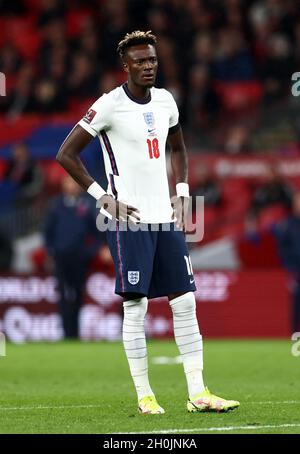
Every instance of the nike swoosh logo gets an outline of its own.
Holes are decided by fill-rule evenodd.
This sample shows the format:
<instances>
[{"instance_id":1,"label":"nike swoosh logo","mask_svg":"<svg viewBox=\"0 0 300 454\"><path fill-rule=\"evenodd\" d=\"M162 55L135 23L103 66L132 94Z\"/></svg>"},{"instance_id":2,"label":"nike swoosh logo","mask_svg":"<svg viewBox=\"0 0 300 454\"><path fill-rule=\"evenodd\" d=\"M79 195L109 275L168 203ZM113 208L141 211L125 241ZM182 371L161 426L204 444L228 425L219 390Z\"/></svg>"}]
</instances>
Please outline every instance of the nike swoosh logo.
<instances>
[{"instance_id":1,"label":"nike swoosh logo","mask_svg":"<svg viewBox=\"0 0 300 454\"><path fill-rule=\"evenodd\" d=\"M190 278L190 284L194 283L195 281L195 279L191 280Z\"/></svg>"},{"instance_id":2,"label":"nike swoosh logo","mask_svg":"<svg viewBox=\"0 0 300 454\"><path fill-rule=\"evenodd\" d=\"M155 131L155 128L151 129L148 129L148 132L151 133Z\"/></svg>"}]
</instances>

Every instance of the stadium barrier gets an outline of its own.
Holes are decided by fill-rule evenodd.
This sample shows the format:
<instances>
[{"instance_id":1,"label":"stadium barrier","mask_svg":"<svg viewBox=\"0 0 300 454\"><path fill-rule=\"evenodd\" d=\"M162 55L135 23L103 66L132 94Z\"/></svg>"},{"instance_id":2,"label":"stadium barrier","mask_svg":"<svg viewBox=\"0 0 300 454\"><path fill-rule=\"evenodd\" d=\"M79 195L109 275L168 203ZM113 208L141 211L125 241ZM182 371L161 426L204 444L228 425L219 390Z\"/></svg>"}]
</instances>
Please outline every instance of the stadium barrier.
<instances>
[{"instance_id":1,"label":"stadium barrier","mask_svg":"<svg viewBox=\"0 0 300 454\"><path fill-rule=\"evenodd\" d=\"M225 337L229 338L240 337L289 337L289 298L286 274L280 270L250 270L238 272L226 271L195 272L197 312L202 334L206 337ZM56 341L62 338L62 331L56 305L58 297L55 277L44 275L21 276L17 275L0 275L0 331L6 335L7 340L14 342L39 341ZM92 273L87 277L85 293L85 303L81 310L80 321L81 338L87 340L117 340L121 338L122 313L121 299L114 292L114 278L101 273ZM173 336L171 311L166 299L154 299L150 302L146 323L146 332L150 338L167 338Z\"/></svg>"}]
</instances>

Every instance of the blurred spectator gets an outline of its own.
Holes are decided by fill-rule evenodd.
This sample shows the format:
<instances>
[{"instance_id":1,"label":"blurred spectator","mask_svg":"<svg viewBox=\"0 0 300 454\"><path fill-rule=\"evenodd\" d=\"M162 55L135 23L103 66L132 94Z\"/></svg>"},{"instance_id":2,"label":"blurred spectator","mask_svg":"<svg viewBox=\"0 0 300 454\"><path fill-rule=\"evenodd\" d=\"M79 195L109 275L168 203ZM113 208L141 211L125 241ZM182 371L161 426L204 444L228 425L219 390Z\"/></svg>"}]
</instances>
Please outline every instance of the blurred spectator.
<instances>
[{"instance_id":1,"label":"blurred spectator","mask_svg":"<svg viewBox=\"0 0 300 454\"><path fill-rule=\"evenodd\" d=\"M20 67L22 60L21 56L17 49L12 45L13 44L8 42L2 47L0 57L0 71L4 73L6 77L13 76Z\"/></svg>"},{"instance_id":2,"label":"blurred spectator","mask_svg":"<svg viewBox=\"0 0 300 454\"><path fill-rule=\"evenodd\" d=\"M105 72L101 78L100 77L99 86L99 93L108 93L112 90L118 86L119 82L118 77L116 72Z\"/></svg>"},{"instance_id":3,"label":"blurred spectator","mask_svg":"<svg viewBox=\"0 0 300 454\"><path fill-rule=\"evenodd\" d=\"M99 38L97 34L92 25L88 27L87 26L85 31L81 34L79 41L79 50L90 58L94 64L99 64L100 58Z\"/></svg>"},{"instance_id":4,"label":"blurred spectator","mask_svg":"<svg viewBox=\"0 0 300 454\"><path fill-rule=\"evenodd\" d=\"M253 60L247 48L241 33L234 29L227 28L220 30L218 38L218 46L216 58L214 64L214 75L217 80L229 82L236 81L240 81L253 80L255 77L255 69Z\"/></svg>"},{"instance_id":5,"label":"blurred spectator","mask_svg":"<svg viewBox=\"0 0 300 454\"><path fill-rule=\"evenodd\" d=\"M205 207L220 207L222 200L221 190L217 181L208 170L204 165L202 165L197 167L194 177L197 182L197 186L193 190L191 193L192 197L200 196L204 196Z\"/></svg>"},{"instance_id":6,"label":"blurred spectator","mask_svg":"<svg viewBox=\"0 0 300 454\"><path fill-rule=\"evenodd\" d=\"M71 96L81 97L82 98L87 97L91 97L95 95L95 88L97 85L97 74L91 60L83 53L78 53L73 57L72 68L72 72L70 75L68 83L69 83L69 92Z\"/></svg>"},{"instance_id":7,"label":"blurred spectator","mask_svg":"<svg viewBox=\"0 0 300 454\"><path fill-rule=\"evenodd\" d=\"M250 214L250 218L255 218L266 208L272 205L280 205L287 210L287 212L291 209L292 203L292 189L287 182L283 181L279 174L278 169L274 166L269 166L267 173L265 177L265 181L255 192L251 203Z\"/></svg>"},{"instance_id":8,"label":"blurred spectator","mask_svg":"<svg viewBox=\"0 0 300 454\"><path fill-rule=\"evenodd\" d=\"M86 275L89 263L97 253L103 241L103 236L96 228L96 210L80 187L68 174L62 181L62 195L55 200L49 210L45 223L45 242L48 253L53 259L55 272L57 278L60 297L58 307L62 320L65 338L78 338L79 311L83 303L83 293Z\"/></svg>"},{"instance_id":9,"label":"blurred spectator","mask_svg":"<svg viewBox=\"0 0 300 454\"><path fill-rule=\"evenodd\" d=\"M34 97L32 101L33 105L33 109L37 112L42 113L48 113L55 112L59 109L60 110L64 110L66 106L66 100L65 95L63 91L63 87L54 81L49 79L41 79L36 85L34 91Z\"/></svg>"},{"instance_id":10,"label":"blurred spectator","mask_svg":"<svg viewBox=\"0 0 300 454\"><path fill-rule=\"evenodd\" d=\"M235 125L228 130L224 143L224 150L226 153L234 155L242 153L248 153L251 149L249 141L249 133L248 129L244 126L240 125Z\"/></svg>"},{"instance_id":11,"label":"blurred spectator","mask_svg":"<svg viewBox=\"0 0 300 454\"><path fill-rule=\"evenodd\" d=\"M60 0L41 0L40 3L39 21L39 25L49 24L48 23L53 20L60 18L64 13L64 4L65 3Z\"/></svg>"},{"instance_id":12,"label":"blurred spectator","mask_svg":"<svg viewBox=\"0 0 300 454\"><path fill-rule=\"evenodd\" d=\"M42 174L37 163L30 155L30 153L27 147L24 143L18 143L12 150L12 157L8 164L5 175L4 181L4 185L9 186L14 196L14 201L19 205L30 203L40 194L42 188L43 182Z\"/></svg>"},{"instance_id":13,"label":"blurred spectator","mask_svg":"<svg viewBox=\"0 0 300 454\"><path fill-rule=\"evenodd\" d=\"M213 40L211 35L207 33L199 33L195 38L192 59L195 64L200 64L207 65L211 69L212 62L214 57L215 49L215 44Z\"/></svg>"},{"instance_id":14,"label":"blurred spectator","mask_svg":"<svg viewBox=\"0 0 300 454\"><path fill-rule=\"evenodd\" d=\"M65 33L65 26L63 21L60 17L46 22L42 29L42 33L43 41L42 45L40 58L41 58L42 67L49 67L49 62L53 53L58 51L62 53L66 56L68 52L68 44L67 39Z\"/></svg>"},{"instance_id":15,"label":"blurred spectator","mask_svg":"<svg viewBox=\"0 0 300 454\"><path fill-rule=\"evenodd\" d=\"M0 14L12 14L21 15L25 13L26 11L26 6L24 0L16 0L12 2L9 0L2 0L0 3Z\"/></svg>"},{"instance_id":16,"label":"blurred spectator","mask_svg":"<svg viewBox=\"0 0 300 454\"><path fill-rule=\"evenodd\" d=\"M265 101L268 103L277 99L288 93L290 80L295 68L295 64L290 43L285 35L278 34L270 36L267 50L268 50L267 58L264 61L262 72L265 90Z\"/></svg>"},{"instance_id":17,"label":"blurred spectator","mask_svg":"<svg viewBox=\"0 0 300 454\"><path fill-rule=\"evenodd\" d=\"M294 45L295 53L295 57L296 61L295 64L299 65L300 61L300 21L296 23L294 30L294 40L295 44Z\"/></svg>"},{"instance_id":18,"label":"blurred spectator","mask_svg":"<svg viewBox=\"0 0 300 454\"><path fill-rule=\"evenodd\" d=\"M8 115L10 118L14 119L24 113L33 111L34 106L33 101L34 72L33 66L29 63L25 63L20 69L17 75L16 83L12 91L7 95Z\"/></svg>"},{"instance_id":19,"label":"blurred spectator","mask_svg":"<svg viewBox=\"0 0 300 454\"><path fill-rule=\"evenodd\" d=\"M120 0L112 0L101 5L100 13L103 21L101 38L102 48L105 57L102 62L109 68L114 68L119 66L117 55L115 50L118 44L118 43L129 30L130 26L128 15L128 1Z\"/></svg>"},{"instance_id":20,"label":"blurred spectator","mask_svg":"<svg viewBox=\"0 0 300 454\"><path fill-rule=\"evenodd\" d=\"M280 255L283 265L290 274L291 281L290 284L290 288L292 297L291 328L292 333L300 331L300 244L299 240L300 234L300 193L296 192L293 198L293 208L292 213L286 221L278 225L275 231Z\"/></svg>"},{"instance_id":21,"label":"blurred spectator","mask_svg":"<svg viewBox=\"0 0 300 454\"><path fill-rule=\"evenodd\" d=\"M2 48L0 55L0 72L5 73L6 81L6 89L7 93L11 93L11 91L16 84L16 75L20 68L22 64L22 59L19 53L15 47L10 43L6 43ZM7 96L0 96L0 112L7 112L11 99Z\"/></svg>"},{"instance_id":22,"label":"blurred spectator","mask_svg":"<svg viewBox=\"0 0 300 454\"><path fill-rule=\"evenodd\" d=\"M180 104L180 100L178 99L181 93L181 88L180 83L178 79L178 68L174 52L174 45L170 38L162 36L157 45L157 49L159 61L157 85L162 87L162 85L166 88L171 91L177 102Z\"/></svg>"},{"instance_id":23,"label":"blurred spectator","mask_svg":"<svg viewBox=\"0 0 300 454\"><path fill-rule=\"evenodd\" d=\"M219 98L211 83L208 67L203 65L197 65L192 68L190 72L189 85L189 94L187 102L187 120L191 129L194 133L197 131L205 129L212 127L216 122L220 104Z\"/></svg>"},{"instance_id":24,"label":"blurred spectator","mask_svg":"<svg viewBox=\"0 0 300 454\"><path fill-rule=\"evenodd\" d=\"M151 30L156 34L161 35L163 35L168 33L168 18L165 12L158 8L152 8L148 13L147 21Z\"/></svg>"}]
</instances>

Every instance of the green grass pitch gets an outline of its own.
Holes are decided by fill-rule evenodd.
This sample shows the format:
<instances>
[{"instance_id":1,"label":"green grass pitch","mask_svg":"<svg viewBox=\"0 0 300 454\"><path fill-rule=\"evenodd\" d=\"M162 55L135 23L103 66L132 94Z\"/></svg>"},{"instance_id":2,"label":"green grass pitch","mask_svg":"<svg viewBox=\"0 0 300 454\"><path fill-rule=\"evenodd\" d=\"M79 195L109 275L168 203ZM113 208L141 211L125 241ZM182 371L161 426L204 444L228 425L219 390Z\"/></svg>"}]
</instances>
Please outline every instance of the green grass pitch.
<instances>
[{"instance_id":1,"label":"green grass pitch","mask_svg":"<svg viewBox=\"0 0 300 454\"><path fill-rule=\"evenodd\" d=\"M291 356L291 341L267 340L244 341L238 340L206 340L204 344L205 380L211 391L223 397L240 400L241 404L239 410L224 414L204 413L188 414L185 405L187 396L185 379L182 364L158 365L152 363L152 358L159 356L175 357L179 354L173 341L152 341L148 342L150 380L159 402L166 410L165 415L139 415L137 411L136 398L122 344L101 342L97 343L70 342L16 345L8 344L6 357L0 357L0 433L125 433L129 432L189 434L202 433L300 433L300 357Z\"/></svg>"}]
</instances>

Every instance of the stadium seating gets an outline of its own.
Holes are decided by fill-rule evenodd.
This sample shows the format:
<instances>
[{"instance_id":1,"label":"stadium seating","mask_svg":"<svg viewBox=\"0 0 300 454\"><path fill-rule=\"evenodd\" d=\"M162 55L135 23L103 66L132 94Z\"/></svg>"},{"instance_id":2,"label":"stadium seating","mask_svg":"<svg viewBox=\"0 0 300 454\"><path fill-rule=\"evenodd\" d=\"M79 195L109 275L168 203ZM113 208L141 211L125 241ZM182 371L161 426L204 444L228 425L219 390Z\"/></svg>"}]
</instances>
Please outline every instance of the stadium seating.
<instances>
[{"instance_id":1,"label":"stadium seating","mask_svg":"<svg viewBox=\"0 0 300 454\"><path fill-rule=\"evenodd\" d=\"M217 92L221 98L223 106L227 111L237 110L251 107L257 105L261 100L263 93L262 84L257 81L233 82L219 82L219 81L215 83L215 87Z\"/></svg>"},{"instance_id":2,"label":"stadium seating","mask_svg":"<svg viewBox=\"0 0 300 454\"><path fill-rule=\"evenodd\" d=\"M8 18L4 21L2 31L3 35L3 42L8 42L14 45L20 53L23 58L30 60L35 60L40 48L41 44L41 38L40 34L38 30L34 25L34 19L30 16L26 16L25 18L21 17L16 17Z\"/></svg>"}]
</instances>

